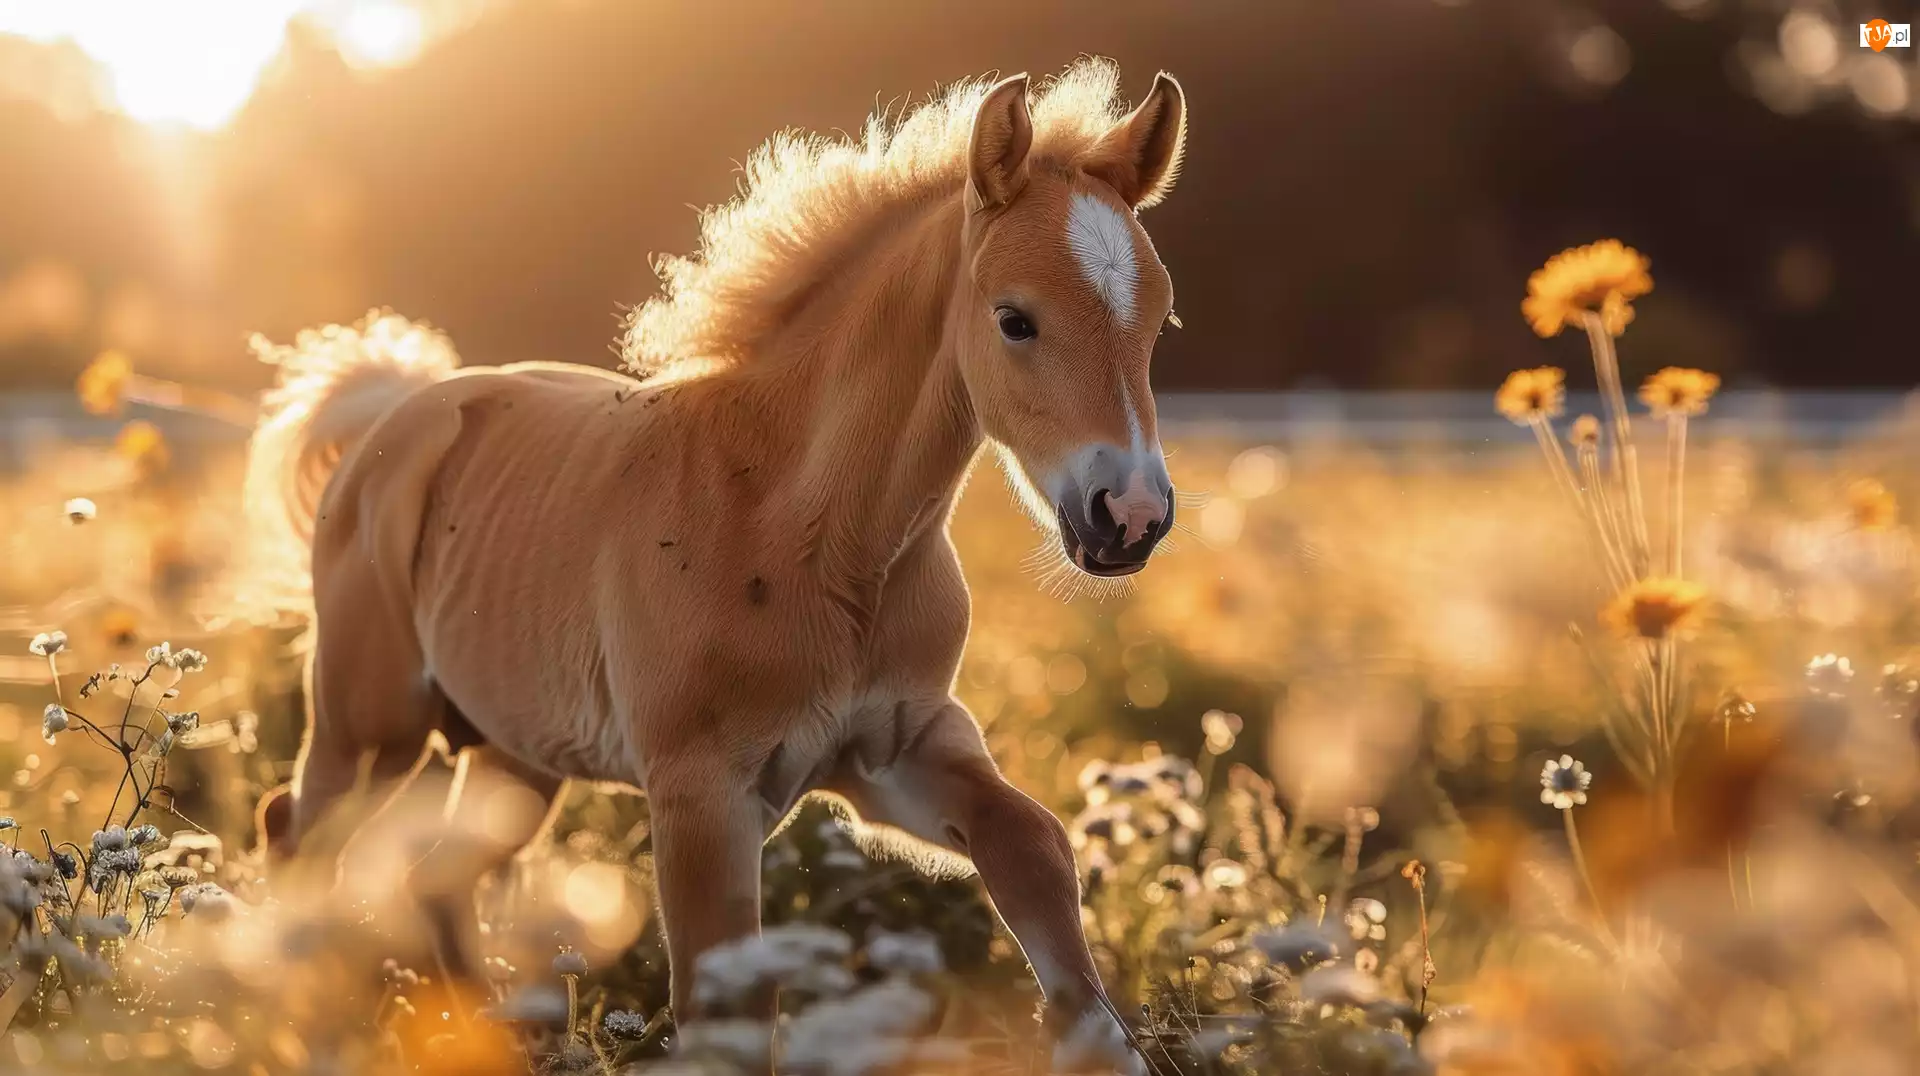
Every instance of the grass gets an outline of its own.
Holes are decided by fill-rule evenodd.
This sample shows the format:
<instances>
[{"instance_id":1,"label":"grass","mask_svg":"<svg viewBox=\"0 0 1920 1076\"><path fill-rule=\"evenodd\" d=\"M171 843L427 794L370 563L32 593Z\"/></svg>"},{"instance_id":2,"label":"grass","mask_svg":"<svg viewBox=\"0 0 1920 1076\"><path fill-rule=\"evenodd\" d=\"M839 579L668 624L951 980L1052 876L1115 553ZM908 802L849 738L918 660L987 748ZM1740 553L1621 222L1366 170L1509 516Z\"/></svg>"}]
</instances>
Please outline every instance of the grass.
<instances>
[{"instance_id":1,"label":"grass","mask_svg":"<svg viewBox=\"0 0 1920 1076\"><path fill-rule=\"evenodd\" d=\"M1631 494L1610 415L1593 446L1561 449L1550 377L1501 398L1547 449L1410 445L1387 452L1336 439L1282 447L1191 437L1172 454L1188 530L1127 593L1067 601L1024 554L1042 541L992 482L976 482L953 525L974 592L975 624L959 686L1012 779L1071 820L1096 956L1154 1071L1474 1074L1900 1072L1920 1050L1920 788L1915 565L1897 501L1914 496L1914 427L1863 430L1842 448L1817 452L1720 433L1669 400ZM263 878L251 846L252 803L288 772L300 708L291 628L201 627L221 613L238 462L221 450L164 457L122 445L65 445L0 489L0 811L19 856L1 863L0 1059L31 1071L433 1072L725 1072L767 1066L759 1029L721 1022L684 1037L667 1018L665 958L652 922L645 801L576 789L553 836L481 890L494 981L465 994L441 980L399 880L443 832L433 811L398 812L353 840L339 887ZM812 808L766 849L766 940L720 957L734 983L781 982L783 1072L1045 1072L1032 978L971 880L935 880L863 856L827 814ZM52 657L29 652L40 631L68 636ZM484 838L486 800L454 828ZM98 515L74 524L62 506L80 494ZM1684 611L1660 578L1699 588Z\"/></svg>"}]
</instances>

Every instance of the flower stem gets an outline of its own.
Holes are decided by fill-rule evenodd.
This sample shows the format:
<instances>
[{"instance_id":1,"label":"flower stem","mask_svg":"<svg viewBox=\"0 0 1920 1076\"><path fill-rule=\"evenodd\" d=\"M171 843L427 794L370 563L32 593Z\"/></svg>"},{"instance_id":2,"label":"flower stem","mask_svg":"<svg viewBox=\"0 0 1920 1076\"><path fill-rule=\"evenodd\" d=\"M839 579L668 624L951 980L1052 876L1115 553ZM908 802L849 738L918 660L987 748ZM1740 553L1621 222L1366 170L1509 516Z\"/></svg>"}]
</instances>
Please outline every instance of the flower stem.
<instances>
[{"instance_id":1,"label":"flower stem","mask_svg":"<svg viewBox=\"0 0 1920 1076\"><path fill-rule=\"evenodd\" d=\"M1684 464L1687 434L1687 416L1676 412L1668 416L1668 486L1669 498L1667 527L1666 574L1674 578L1680 578L1682 567L1681 539L1683 512Z\"/></svg>"},{"instance_id":2,"label":"flower stem","mask_svg":"<svg viewBox=\"0 0 1920 1076\"><path fill-rule=\"evenodd\" d=\"M1570 851L1577 871L1603 931L1610 944L1617 948L1602 905L1591 877L1577 830L1573 808L1561 809Z\"/></svg>"},{"instance_id":3,"label":"flower stem","mask_svg":"<svg viewBox=\"0 0 1920 1076\"><path fill-rule=\"evenodd\" d=\"M1613 340L1599 314L1584 311L1580 319L1586 329L1614 445L1613 468L1625 491L1628 522L1631 528L1637 569L1643 573L1649 558L1649 543L1637 461Z\"/></svg>"},{"instance_id":4,"label":"flower stem","mask_svg":"<svg viewBox=\"0 0 1920 1076\"><path fill-rule=\"evenodd\" d=\"M1727 873L1730 894L1735 910L1740 909L1740 898L1735 866L1735 851L1733 839L1729 837L1726 850ZM1731 736L1732 720L1723 720L1723 753L1730 758L1731 752Z\"/></svg>"}]
</instances>

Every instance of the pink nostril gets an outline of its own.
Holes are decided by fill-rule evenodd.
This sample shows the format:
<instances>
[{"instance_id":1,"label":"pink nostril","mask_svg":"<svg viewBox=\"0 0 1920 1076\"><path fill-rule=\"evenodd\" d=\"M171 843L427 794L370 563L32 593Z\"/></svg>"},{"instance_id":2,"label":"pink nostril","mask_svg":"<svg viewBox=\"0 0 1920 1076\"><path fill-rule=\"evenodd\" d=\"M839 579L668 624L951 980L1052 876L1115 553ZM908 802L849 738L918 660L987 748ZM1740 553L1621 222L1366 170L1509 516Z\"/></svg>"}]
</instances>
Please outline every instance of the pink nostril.
<instances>
[{"instance_id":1,"label":"pink nostril","mask_svg":"<svg viewBox=\"0 0 1920 1076\"><path fill-rule=\"evenodd\" d=\"M1122 530L1123 545L1131 545L1145 537L1149 529L1161 523L1167 515L1166 500L1151 490L1142 471L1136 469L1130 478L1127 488L1117 496L1111 492L1104 493L1106 509Z\"/></svg>"}]
</instances>

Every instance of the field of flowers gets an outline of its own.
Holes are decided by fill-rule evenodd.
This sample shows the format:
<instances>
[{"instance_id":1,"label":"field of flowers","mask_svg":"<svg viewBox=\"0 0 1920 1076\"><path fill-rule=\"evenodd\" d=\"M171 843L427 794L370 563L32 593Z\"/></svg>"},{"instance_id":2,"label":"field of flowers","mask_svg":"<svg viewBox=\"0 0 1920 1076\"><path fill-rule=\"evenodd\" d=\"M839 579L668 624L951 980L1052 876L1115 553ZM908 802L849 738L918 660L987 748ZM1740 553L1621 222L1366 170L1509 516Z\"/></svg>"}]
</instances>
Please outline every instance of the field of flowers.
<instances>
[{"instance_id":1,"label":"field of flowers","mask_svg":"<svg viewBox=\"0 0 1920 1076\"><path fill-rule=\"evenodd\" d=\"M1050 568L1043 539L983 472L952 526L974 591L975 625L958 687L1011 778L1066 817L1082 863L1088 936L1152 1072L1192 1074L1910 1073L1920 1052L1920 574L1899 502L1920 495L1920 413L1816 447L1715 428L1715 377L1632 352L1632 301L1657 302L1639 255L1607 242L1558 257L1531 281L1525 314L1541 336L1586 335L1592 374L1541 366L1488 388L1488 406L1534 432L1538 445L1374 444L1334 436L1267 445L1197 434L1167 445L1186 523L1170 551L1125 590L1097 591ZM157 405L243 418L234 400L145 379L108 356L79 385L90 411L120 416L114 438L47 445L0 489L0 836L0 1071L289 1073L766 1072L764 1028L745 1019L676 1030L651 905L645 799L575 788L553 832L481 889L492 981L463 986L441 975L410 894L435 883L432 855L487 839L514 793L485 791L449 820L435 802L451 771L430 758L420 789L352 839L342 862L262 875L253 805L290 772L301 711L298 626L237 618L239 439L173 443L140 417ZM811 806L765 850L766 935L703 962L701 979L720 1001L780 984L779 1072L1046 1072L1032 977L972 880L933 880L862 854L823 807ZM1562 415L1568 382L1599 391L1599 415Z\"/></svg>"}]
</instances>

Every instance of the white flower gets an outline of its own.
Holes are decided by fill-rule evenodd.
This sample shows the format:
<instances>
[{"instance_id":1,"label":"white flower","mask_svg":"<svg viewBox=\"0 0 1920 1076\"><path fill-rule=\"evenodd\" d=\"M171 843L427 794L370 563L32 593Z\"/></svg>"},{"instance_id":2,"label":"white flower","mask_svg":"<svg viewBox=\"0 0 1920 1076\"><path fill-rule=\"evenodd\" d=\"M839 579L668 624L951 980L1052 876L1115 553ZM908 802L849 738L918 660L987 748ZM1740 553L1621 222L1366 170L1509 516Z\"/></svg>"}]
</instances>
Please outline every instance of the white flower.
<instances>
[{"instance_id":1,"label":"white flower","mask_svg":"<svg viewBox=\"0 0 1920 1076\"><path fill-rule=\"evenodd\" d=\"M1813 657L1805 668L1809 691L1815 695L1831 699L1843 698L1855 674L1849 658L1830 653Z\"/></svg>"},{"instance_id":2,"label":"white flower","mask_svg":"<svg viewBox=\"0 0 1920 1076\"><path fill-rule=\"evenodd\" d=\"M1344 919L1352 937L1359 941L1377 941L1384 940L1386 933L1384 925L1387 914L1386 906L1378 899L1362 897L1352 900Z\"/></svg>"},{"instance_id":3,"label":"white flower","mask_svg":"<svg viewBox=\"0 0 1920 1076\"><path fill-rule=\"evenodd\" d=\"M38 633L30 642L29 649L32 654L42 657L51 657L65 650L68 644L68 635L62 631Z\"/></svg>"},{"instance_id":4,"label":"white flower","mask_svg":"<svg viewBox=\"0 0 1920 1076\"><path fill-rule=\"evenodd\" d=\"M868 942L866 956L869 966L894 974L905 975L939 973L944 966L941 950L935 936L925 931L917 930L903 933L877 932Z\"/></svg>"},{"instance_id":5,"label":"white flower","mask_svg":"<svg viewBox=\"0 0 1920 1076\"><path fill-rule=\"evenodd\" d=\"M1087 1010L1055 1046L1052 1058L1053 1070L1063 1072L1111 1072L1127 1076L1142 1076L1147 1071L1144 1062L1132 1048L1121 1025L1104 1009L1095 1008Z\"/></svg>"},{"instance_id":6,"label":"white flower","mask_svg":"<svg viewBox=\"0 0 1920 1076\"><path fill-rule=\"evenodd\" d=\"M170 644L166 642L162 642L146 651L146 661L149 667L168 664L172 654Z\"/></svg>"},{"instance_id":7,"label":"white flower","mask_svg":"<svg viewBox=\"0 0 1920 1076\"><path fill-rule=\"evenodd\" d=\"M1549 759L1543 768L1540 780L1542 785L1541 802L1566 811L1576 805L1584 805L1587 801L1586 791L1591 785L1592 776L1578 760L1564 754L1558 759Z\"/></svg>"},{"instance_id":8,"label":"white flower","mask_svg":"<svg viewBox=\"0 0 1920 1076\"><path fill-rule=\"evenodd\" d=\"M167 657L167 665L183 673L189 673L201 671L206 667L208 659L204 653L196 649L184 647Z\"/></svg>"},{"instance_id":9,"label":"white flower","mask_svg":"<svg viewBox=\"0 0 1920 1076\"><path fill-rule=\"evenodd\" d=\"M68 729L70 722L67 712L64 707L56 703L47 705L43 713L43 737L51 744L57 734Z\"/></svg>"},{"instance_id":10,"label":"white flower","mask_svg":"<svg viewBox=\"0 0 1920 1076\"><path fill-rule=\"evenodd\" d=\"M852 939L838 930L810 924L790 924L767 929L760 936L747 938L708 950L698 958L695 979L695 995L701 1005L725 1005L735 1003L766 984L797 985L804 979L817 988L836 980L818 970L824 964L838 965L852 953Z\"/></svg>"},{"instance_id":11,"label":"white flower","mask_svg":"<svg viewBox=\"0 0 1920 1076\"><path fill-rule=\"evenodd\" d=\"M764 1022L744 1019L708 1019L679 1028L675 1054L716 1058L748 1070L766 1071L769 1066L773 1035L772 1028Z\"/></svg>"},{"instance_id":12,"label":"white flower","mask_svg":"<svg viewBox=\"0 0 1920 1076\"><path fill-rule=\"evenodd\" d=\"M934 1004L929 995L901 979L890 979L839 999L819 1002L800 1011L787 1032L783 1057L785 1064L797 1070L842 1076L856 1076L893 1070L915 1054L914 1035L934 1012Z\"/></svg>"},{"instance_id":13,"label":"white flower","mask_svg":"<svg viewBox=\"0 0 1920 1076\"><path fill-rule=\"evenodd\" d=\"M97 507L92 500L84 497L76 497L65 502L64 511L70 522L74 524L79 524L93 521L97 515Z\"/></svg>"}]
</instances>

